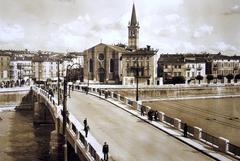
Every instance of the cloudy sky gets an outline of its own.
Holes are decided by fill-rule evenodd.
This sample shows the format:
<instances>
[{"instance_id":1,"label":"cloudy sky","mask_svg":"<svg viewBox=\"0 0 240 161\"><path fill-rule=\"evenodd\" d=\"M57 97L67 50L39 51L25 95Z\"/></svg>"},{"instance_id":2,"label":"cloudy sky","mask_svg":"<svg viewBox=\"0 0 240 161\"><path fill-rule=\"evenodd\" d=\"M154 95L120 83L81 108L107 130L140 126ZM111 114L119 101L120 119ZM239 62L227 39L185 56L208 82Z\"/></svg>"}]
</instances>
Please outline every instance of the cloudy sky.
<instances>
[{"instance_id":1,"label":"cloudy sky","mask_svg":"<svg viewBox=\"0 0 240 161\"><path fill-rule=\"evenodd\" d=\"M81 51L101 42L111 44L120 42L127 43L127 26L130 19L133 0L36 0L0 0L0 48L5 49L22 49L60 51L64 52L69 51ZM206 52L216 53L220 51L229 54L236 54L240 55L240 0L134 0L138 20L140 24L140 48L148 44L155 48L159 49L159 53L192 52Z\"/></svg>"}]
</instances>

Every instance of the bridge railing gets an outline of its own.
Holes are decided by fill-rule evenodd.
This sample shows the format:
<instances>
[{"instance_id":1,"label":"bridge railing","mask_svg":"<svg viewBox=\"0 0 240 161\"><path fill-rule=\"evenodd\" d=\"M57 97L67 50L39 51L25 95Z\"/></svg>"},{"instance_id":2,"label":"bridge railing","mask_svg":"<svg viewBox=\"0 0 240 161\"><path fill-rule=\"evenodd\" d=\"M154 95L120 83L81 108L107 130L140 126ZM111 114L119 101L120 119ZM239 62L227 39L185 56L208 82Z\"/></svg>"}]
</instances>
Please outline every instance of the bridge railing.
<instances>
[{"instance_id":1,"label":"bridge railing","mask_svg":"<svg viewBox=\"0 0 240 161\"><path fill-rule=\"evenodd\" d=\"M103 158L102 149L102 145L99 144L93 136L92 136L90 132L87 138L84 136L83 125L76 119L74 115L70 112L68 117L67 118L67 129L72 137L74 141L76 146L73 148L75 148L75 152L77 151L76 149L77 147L83 150L83 147L85 152L91 154L85 156L87 157L91 156L90 160L94 160L99 161ZM50 106L54 112L55 117L60 118L58 119L62 122L63 119L61 113L62 109L62 105L58 106L56 104L56 98L52 97L48 92L40 88L33 86L32 89L39 94L45 98L47 102Z\"/></svg>"},{"instance_id":2,"label":"bridge railing","mask_svg":"<svg viewBox=\"0 0 240 161\"><path fill-rule=\"evenodd\" d=\"M231 155L238 159L240 159L240 147L230 143L227 139L220 137L216 137L205 132L203 132L201 128L194 126L189 126L188 124L188 131L187 131L189 136L194 138L202 142L219 149L221 151ZM151 108L152 107L141 105L143 104L139 101L140 102L133 101L130 99L119 94L112 92L111 93L111 98L139 111L142 106L144 111L144 112L148 112ZM159 118L158 120L163 123L166 123L174 127L178 130L183 131L184 127L184 124L180 119L176 118L172 118L168 116L164 113L160 111L158 111ZM104 89L96 88L91 91L104 91ZM96 95L96 92L92 92L95 93Z\"/></svg>"}]
</instances>

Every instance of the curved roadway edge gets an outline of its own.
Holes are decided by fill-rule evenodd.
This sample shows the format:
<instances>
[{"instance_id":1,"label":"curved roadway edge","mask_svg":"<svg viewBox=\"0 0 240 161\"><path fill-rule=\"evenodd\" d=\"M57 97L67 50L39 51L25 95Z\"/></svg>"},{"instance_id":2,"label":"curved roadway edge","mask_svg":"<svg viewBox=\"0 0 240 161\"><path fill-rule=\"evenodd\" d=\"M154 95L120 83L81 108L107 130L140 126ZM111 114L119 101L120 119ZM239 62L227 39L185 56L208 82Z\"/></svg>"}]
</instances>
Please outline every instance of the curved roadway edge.
<instances>
[{"instance_id":1,"label":"curved roadway edge","mask_svg":"<svg viewBox=\"0 0 240 161\"><path fill-rule=\"evenodd\" d=\"M212 147L205 144L202 144L192 140L193 139L183 137L181 132L171 129L164 127L167 125L154 121L148 121L147 117L143 116L140 116L139 112L135 110L130 109L125 105L121 103L110 98L105 99L104 96L100 96L94 93L89 92L88 94L90 94L94 96L102 99L109 102L117 107L122 109L127 112L135 116L149 124L162 131L173 137L182 142L186 144L204 154L216 160L222 161L226 161L237 160L225 154L213 150L209 150L209 149L213 149ZM74 90L80 92L82 91L76 90Z\"/></svg>"}]
</instances>

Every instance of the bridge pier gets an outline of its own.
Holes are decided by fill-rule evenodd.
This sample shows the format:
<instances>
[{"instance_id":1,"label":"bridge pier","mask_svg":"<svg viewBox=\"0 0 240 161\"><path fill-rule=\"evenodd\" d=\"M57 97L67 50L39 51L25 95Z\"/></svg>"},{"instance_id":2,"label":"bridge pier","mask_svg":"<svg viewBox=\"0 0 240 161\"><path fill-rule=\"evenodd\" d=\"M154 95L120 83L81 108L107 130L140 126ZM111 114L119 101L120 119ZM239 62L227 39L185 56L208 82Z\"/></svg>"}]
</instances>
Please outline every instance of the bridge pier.
<instances>
[{"instance_id":1,"label":"bridge pier","mask_svg":"<svg viewBox=\"0 0 240 161\"><path fill-rule=\"evenodd\" d=\"M54 124L54 122L52 118L48 108L47 107L45 100L41 99L38 97L36 101L36 102L33 103L33 109L34 113L33 118L33 122L35 125L38 124Z\"/></svg>"},{"instance_id":2,"label":"bridge pier","mask_svg":"<svg viewBox=\"0 0 240 161\"><path fill-rule=\"evenodd\" d=\"M64 141L64 136L61 134L56 130L55 130L51 132L50 147L50 161L63 161L64 159L64 147L63 149Z\"/></svg>"}]
</instances>

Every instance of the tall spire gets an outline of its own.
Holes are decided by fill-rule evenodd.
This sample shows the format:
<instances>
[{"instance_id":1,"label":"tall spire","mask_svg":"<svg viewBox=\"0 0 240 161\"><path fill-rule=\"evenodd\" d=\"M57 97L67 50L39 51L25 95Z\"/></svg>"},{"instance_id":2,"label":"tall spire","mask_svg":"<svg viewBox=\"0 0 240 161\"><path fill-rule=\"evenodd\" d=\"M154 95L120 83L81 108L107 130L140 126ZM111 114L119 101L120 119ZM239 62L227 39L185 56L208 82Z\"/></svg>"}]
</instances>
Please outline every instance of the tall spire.
<instances>
[{"instance_id":1,"label":"tall spire","mask_svg":"<svg viewBox=\"0 0 240 161\"><path fill-rule=\"evenodd\" d=\"M135 8L135 4L133 3L132 13L130 25L133 26L137 25L137 21Z\"/></svg>"},{"instance_id":2,"label":"tall spire","mask_svg":"<svg viewBox=\"0 0 240 161\"><path fill-rule=\"evenodd\" d=\"M133 5L132 10L131 20L128 27L128 44L129 48L133 49L137 49L138 47L139 30L140 26L139 28L139 23L137 21L135 7L134 3Z\"/></svg>"}]
</instances>

